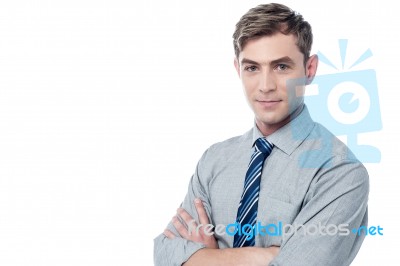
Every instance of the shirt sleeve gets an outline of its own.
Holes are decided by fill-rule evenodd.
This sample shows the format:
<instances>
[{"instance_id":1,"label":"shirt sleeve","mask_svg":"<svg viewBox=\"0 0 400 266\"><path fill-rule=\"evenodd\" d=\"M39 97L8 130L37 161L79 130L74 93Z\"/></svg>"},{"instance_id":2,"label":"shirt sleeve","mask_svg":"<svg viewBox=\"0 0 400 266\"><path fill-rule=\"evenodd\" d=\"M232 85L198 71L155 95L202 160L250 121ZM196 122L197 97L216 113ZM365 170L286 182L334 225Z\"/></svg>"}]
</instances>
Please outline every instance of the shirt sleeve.
<instances>
[{"instance_id":1,"label":"shirt sleeve","mask_svg":"<svg viewBox=\"0 0 400 266\"><path fill-rule=\"evenodd\" d=\"M365 237L365 232L355 233L352 229L357 229L368 224L367 206L369 187L369 179L367 171L361 163L342 160L333 167L320 169L310 186L304 200L301 210L292 224L298 229L288 228L287 233L283 232L282 243L280 253L269 265L276 266L297 265L295 266L309 265L349 265L356 255Z\"/></svg>"},{"instance_id":2,"label":"shirt sleeve","mask_svg":"<svg viewBox=\"0 0 400 266\"><path fill-rule=\"evenodd\" d=\"M178 237L171 239L167 238L164 234L161 234L154 239L154 262L156 266L180 266L190 258L190 256L200 249L205 248L203 244L187 240L179 236L178 233L170 221L167 228L171 231ZM198 215L194 205L194 201L197 197L201 199L206 210L208 217L210 217L210 203L206 191L209 188L205 184L205 180L200 177L205 177L204 169L206 165L207 150L203 155L198 164L195 172L190 181L187 193L181 205L197 222L199 222Z\"/></svg>"}]
</instances>

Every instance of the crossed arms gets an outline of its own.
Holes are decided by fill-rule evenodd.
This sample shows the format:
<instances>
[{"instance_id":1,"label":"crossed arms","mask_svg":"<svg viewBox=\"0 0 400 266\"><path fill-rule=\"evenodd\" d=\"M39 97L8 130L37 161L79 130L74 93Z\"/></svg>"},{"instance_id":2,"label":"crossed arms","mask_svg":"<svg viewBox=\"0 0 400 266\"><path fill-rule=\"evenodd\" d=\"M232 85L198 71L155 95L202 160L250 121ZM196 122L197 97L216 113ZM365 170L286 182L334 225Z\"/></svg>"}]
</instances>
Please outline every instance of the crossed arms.
<instances>
[{"instance_id":1,"label":"crossed arms","mask_svg":"<svg viewBox=\"0 0 400 266\"><path fill-rule=\"evenodd\" d=\"M213 235L206 234L204 226L199 228L198 233L189 233L186 225L192 223L197 228L198 225L185 209L179 207L176 214L171 221L173 225L179 234L177 237L174 233L167 229L164 231L164 235L171 239L179 237L205 245L205 248L200 249L191 256L183 265L188 266L207 265L211 266L216 265L247 265L251 266L264 265L268 265L277 254L279 251L279 247L271 247L267 248L253 247L238 248L218 249L218 245L216 240ZM207 214L200 199L196 199L194 202L199 219L200 225L209 225L209 220Z\"/></svg>"},{"instance_id":2,"label":"crossed arms","mask_svg":"<svg viewBox=\"0 0 400 266\"><path fill-rule=\"evenodd\" d=\"M272 246L237 248L228 248L232 244L218 237L220 249L215 238L199 230L199 234L190 235L185 225L189 224L193 219L195 228L199 224L205 225L213 222L212 212L217 213L220 209L212 209L208 188L209 180L199 176L208 176L201 172L202 167L198 167L190 182L188 192L182 204L166 230L154 240L154 255L155 265L169 266L210 265L268 265L273 266L294 265L298 266L307 265L349 265L356 255L366 235L351 234L347 235L303 235L294 233L283 238L280 247ZM369 186L368 181L368 174L361 164L343 161L337 163L334 168L321 169L318 176L312 181L306 194L301 208L292 223L304 225L331 224L335 225L347 224L349 229L367 225L367 203ZM194 202L200 197L201 202Z\"/></svg>"}]
</instances>

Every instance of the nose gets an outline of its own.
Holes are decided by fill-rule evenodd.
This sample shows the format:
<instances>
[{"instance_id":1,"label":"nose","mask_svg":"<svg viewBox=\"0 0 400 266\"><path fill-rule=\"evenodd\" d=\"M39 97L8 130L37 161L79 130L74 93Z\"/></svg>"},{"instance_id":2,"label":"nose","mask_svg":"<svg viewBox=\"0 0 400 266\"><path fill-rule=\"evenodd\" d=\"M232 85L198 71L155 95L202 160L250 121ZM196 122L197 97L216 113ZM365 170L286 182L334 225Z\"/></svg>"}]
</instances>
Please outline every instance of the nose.
<instances>
[{"instance_id":1,"label":"nose","mask_svg":"<svg viewBox=\"0 0 400 266\"><path fill-rule=\"evenodd\" d=\"M264 93L278 89L277 88L275 76L273 73L267 70L268 71L266 71L259 76L261 76L260 79L259 88L260 92L264 92Z\"/></svg>"}]
</instances>

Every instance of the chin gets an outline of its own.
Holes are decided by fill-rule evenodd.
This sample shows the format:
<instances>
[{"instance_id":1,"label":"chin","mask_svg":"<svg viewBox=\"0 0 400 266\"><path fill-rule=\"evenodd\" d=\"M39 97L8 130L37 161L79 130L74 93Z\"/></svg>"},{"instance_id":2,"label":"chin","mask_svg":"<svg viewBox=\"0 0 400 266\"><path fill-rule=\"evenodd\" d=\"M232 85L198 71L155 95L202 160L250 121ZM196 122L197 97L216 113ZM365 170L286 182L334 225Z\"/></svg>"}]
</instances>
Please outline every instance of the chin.
<instances>
[{"instance_id":1,"label":"chin","mask_svg":"<svg viewBox=\"0 0 400 266\"><path fill-rule=\"evenodd\" d=\"M258 116L258 120L264 124L269 125L273 125L278 124L284 120L286 118L284 117L264 117L266 116L262 117L263 116L259 117Z\"/></svg>"},{"instance_id":2,"label":"chin","mask_svg":"<svg viewBox=\"0 0 400 266\"><path fill-rule=\"evenodd\" d=\"M255 112L256 115L259 120L266 123L271 123L273 124L278 123L285 119L288 115L288 114L287 110L281 110L277 109L275 110L257 110L257 112Z\"/></svg>"}]
</instances>

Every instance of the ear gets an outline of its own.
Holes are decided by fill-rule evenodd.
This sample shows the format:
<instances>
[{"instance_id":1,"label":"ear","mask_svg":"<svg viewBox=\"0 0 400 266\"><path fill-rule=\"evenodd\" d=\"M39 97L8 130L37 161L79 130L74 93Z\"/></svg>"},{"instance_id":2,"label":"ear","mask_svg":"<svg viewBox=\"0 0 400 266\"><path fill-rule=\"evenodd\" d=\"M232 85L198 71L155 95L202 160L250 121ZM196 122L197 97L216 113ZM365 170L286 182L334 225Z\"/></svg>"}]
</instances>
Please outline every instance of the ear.
<instances>
[{"instance_id":1,"label":"ear","mask_svg":"<svg viewBox=\"0 0 400 266\"><path fill-rule=\"evenodd\" d=\"M311 84L316 74L318 65L318 57L315 53L315 55L310 56L306 64L306 73L307 81L306 85L307 85Z\"/></svg>"},{"instance_id":2,"label":"ear","mask_svg":"<svg viewBox=\"0 0 400 266\"><path fill-rule=\"evenodd\" d=\"M234 59L234 65L240 79L240 66L238 61L236 57Z\"/></svg>"}]
</instances>

